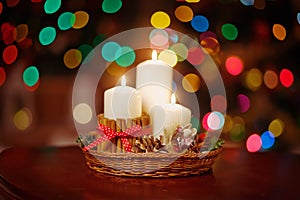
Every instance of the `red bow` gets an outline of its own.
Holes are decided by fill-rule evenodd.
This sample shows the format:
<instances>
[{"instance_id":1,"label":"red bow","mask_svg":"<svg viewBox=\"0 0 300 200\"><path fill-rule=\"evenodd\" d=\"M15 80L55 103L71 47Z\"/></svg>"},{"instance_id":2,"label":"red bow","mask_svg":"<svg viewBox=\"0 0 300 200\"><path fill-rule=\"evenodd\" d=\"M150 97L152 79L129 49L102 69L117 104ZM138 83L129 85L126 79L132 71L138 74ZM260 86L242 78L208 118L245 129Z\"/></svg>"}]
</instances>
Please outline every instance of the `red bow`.
<instances>
[{"instance_id":1,"label":"red bow","mask_svg":"<svg viewBox=\"0 0 300 200\"><path fill-rule=\"evenodd\" d=\"M117 132L112 129L106 125L100 124L98 128L98 131L100 131L105 134L104 135L103 137L100 137L93 142L91 143L87 146L82 149L85 151L87 151L99 144L103 143L105 141L110 140L117 136L119 136L120 137L125 149L127 152L131 152L132 151L132 147L126 137L130 136L134 136L137 137L142 136L146 134L147 133L142 130L141 126L137 125L131 127L122 132Z\"/></svg>"}]
</instances>

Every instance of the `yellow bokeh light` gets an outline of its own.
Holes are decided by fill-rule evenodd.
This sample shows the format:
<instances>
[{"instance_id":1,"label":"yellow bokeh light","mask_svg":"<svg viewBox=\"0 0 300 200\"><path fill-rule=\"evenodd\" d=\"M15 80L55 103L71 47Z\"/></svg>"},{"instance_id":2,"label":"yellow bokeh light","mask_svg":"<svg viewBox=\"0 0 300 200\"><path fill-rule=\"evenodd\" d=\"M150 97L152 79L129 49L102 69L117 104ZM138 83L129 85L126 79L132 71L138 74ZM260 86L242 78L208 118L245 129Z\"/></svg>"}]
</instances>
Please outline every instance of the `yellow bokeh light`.
<instances>
[{"instance_id":1,"label":"yellow bokeh light","mask_svg":"<svg viewBox=\"0 0 300 200\"><path fill-rule=\"evenodd\" d=\"M245 80L246 85L249 89L253 91L257 91L260 87L263 81L263 76L260 70L255 68L251 69L251 70L247 72Z\"/></svg>"},{"instance_id":2,"label":"yellow bokeh light","mask_svg":"<svg viewBox=\"0 0 300 200\"><path fill-rule=\"evenodd\" d=\"M89 14L83 11L78 11L74 13L75 17L75 23L73 24L73 28L75 29L79 29L85 27L89 20Z\"/></svg>"},{"instance_id":3,"label":"yellow bokeh light","mask_svg":"<svg viewBox=\"0 0 300 200\"><path fill-rule=\"evenodd\" d=\"M283 121L277 118L278 119L274 119L269 125L268 130L273 133L274 137L277 137L281 135L284 130L285 126Z\"/></svg>"},{"instance_id":4,"label":"yellow bokeh light","mask_svg":"<svg viewBox=\"0 0 300 200\"><path fill-rule=\"evenodd\" d=\"M188 54L188 48L182 43L177 43L173 45L169 48L172 50L177 54L177 58L179 62L183 61L187 58Z\"/></svg>"},{"instance_id":5,"label":"yellow bokeh light","mask_svg":"<svg viewBox=\"0 0 300 200\"><path fill-rule=\"evenodd\" d=\"M175 52L171 50L167 49L165 50L164 50L159 54L158 59L165 62L171 66L172 67L174 67L177 63L177 56Z\"/></svg>"},{"instance_id":6,"label":"yellow bokeh light","mask_svg":"<svg viewBox=\"0 0 300 200\"><path fill-rule=\"evenodd\" d=\"M274 24L272 30L273 34L277 39L282 41L283 40L286 38L286 31L285 27L279 24Z\"/></svg>"},{"instance_id":7,"label":"yellow bokeh light","mask_svg":"<svg viewBox=\"0 0 300 200\"><path fill-rule=\"evenodd\" d=\"M20 110L14 115L13 121L16 128L20 130L25 130L31 125L32 119L32 114L28 108L24 108Z\"/></svg>"},{"instance_id":8,"label":"yellow bokeh light","mask_svg":"<svg viewBox=\"0 0 300 200\"><path fill-rule=\"evenodd\" d=\"M225 122L223 127L222 132L227 133L231 131L233 127L233 122L232 118L228 115L226 115L225 118Z\"/></svg>"},{"instance_id":9,"label":"yellow bokeh light","mask_svg":"<svg viewBox=\"0 0 300 200\"><path fill-rule=\"evenodd\" d=\"M190 7L183 5L178 7L177 7L175 11L175 15L178 20L184 22L188 22L192 20L194 15L193 12L193 11Z\"/></svg>"},{"instance_id":10,"label":"yellow bokeh light","mask_svg":"<svg viewBox=\"0 0 300 200\"><path fill-rule=\"evenodd\" d=\"M192 93L198 91L200 87L200 82L201 84L200 78L195 74L192 73L185 75L183 79L182 80L182 85L184 89L188 92Z\"/></svg>"},{"instance_id":11,"label":"yellow bokeh light","mask_svg":"<svg viewBox=\"0 0 300 200\"><path fill-rule=\"evenodd\" d=\"M73 110L73 116L75 120L76 121L81 124L85 124L89 123L92 118L92 110L90 106L88 104L84 103L79 103L81 104L76 105L74 109Z\"/></svg>"},{"instance_id":12,"label":"yellow bokeh light","mask_svg":"<svg viewBox=\"0 0 300 200\"><path fill-rule=\"evenodd\" d=\"M81 63L82 59L82 55L80 51L76 49L72 49L68 50L65 54L63 59L65 66L71 69L75 68Z\"/></svg>"},{"instance_id":13,"label":"yellow bokeh light","mask_svg":"<svg viewBox=\"0 0 300 200\"><path fill-rule=\"evenodd\" d=\"M166 13L162 11L158 11L156 12L151 16L151 20L150 21L152 26L156 28L160 28L161 29L166 28L170 25L171 21L169 15Z\"/></svg>"},{"instance_id":14,"label":"yellow bokeh light","mask_svg":"<svg viewBox=\"0 0 300 200\"><path fill-rule=\"evenodd\" d=\"M191 3L197 3L201 1L199 0L186 0L186 2Z\"/></svg>"}]
</instances>

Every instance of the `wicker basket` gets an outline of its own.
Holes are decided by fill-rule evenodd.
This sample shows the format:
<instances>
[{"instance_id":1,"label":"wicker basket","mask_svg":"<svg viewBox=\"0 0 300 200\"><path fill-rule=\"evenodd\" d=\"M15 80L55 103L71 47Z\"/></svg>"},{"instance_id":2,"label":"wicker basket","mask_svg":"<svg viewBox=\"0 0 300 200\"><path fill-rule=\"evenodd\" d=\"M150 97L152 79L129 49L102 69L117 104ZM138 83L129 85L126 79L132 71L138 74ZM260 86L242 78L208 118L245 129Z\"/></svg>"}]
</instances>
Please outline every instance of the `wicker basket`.
<instances>
[{"instance_id":1,"label":"wicker basket","mask_svg":"<svg viewBox=\"0 0 300 200\"><path fill-rule=\"evenodd\" d=\"M83 151L87 164L91 169L101 173L109 174L118 176L137 177L180 177L203 174L210 171L218 156L222 150L222 146L218 148L213 150L206 154L201 155L196 153L187 153L183 154L175 153L109 153L93 151Z\"/></svg>"}]
</instances>

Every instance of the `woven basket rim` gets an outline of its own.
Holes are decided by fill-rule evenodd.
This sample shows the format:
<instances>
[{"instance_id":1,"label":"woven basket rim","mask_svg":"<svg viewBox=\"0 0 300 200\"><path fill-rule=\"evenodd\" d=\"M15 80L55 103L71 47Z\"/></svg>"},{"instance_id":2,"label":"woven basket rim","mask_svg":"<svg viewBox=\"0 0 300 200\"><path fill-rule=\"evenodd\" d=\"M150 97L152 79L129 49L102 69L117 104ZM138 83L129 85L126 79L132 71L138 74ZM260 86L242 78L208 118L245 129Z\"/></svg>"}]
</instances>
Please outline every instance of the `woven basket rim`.
<instances>
[{"instance_id":1,"label":"woven basket rim","mask_svg":"<svg viewBox=\"0 0 300 200\"><path fill-rule=\"evenodd\" d=\"M224 146L220 146L220 147L213 149L208 152L207 151L203 152L196 153L194 152L174 153L157 153L153 152L145 153L131 153L127 152L121 153L99 152L98 152L94 150L85 151L84 153L96 156L111 158L123 158L121 159L128 158L137 158L135 159L142 158L180 158L178 157L193 158L199 157L201 158L210 157L220 153L222 151L223 147Z\"/></svg>"}]
</instances>

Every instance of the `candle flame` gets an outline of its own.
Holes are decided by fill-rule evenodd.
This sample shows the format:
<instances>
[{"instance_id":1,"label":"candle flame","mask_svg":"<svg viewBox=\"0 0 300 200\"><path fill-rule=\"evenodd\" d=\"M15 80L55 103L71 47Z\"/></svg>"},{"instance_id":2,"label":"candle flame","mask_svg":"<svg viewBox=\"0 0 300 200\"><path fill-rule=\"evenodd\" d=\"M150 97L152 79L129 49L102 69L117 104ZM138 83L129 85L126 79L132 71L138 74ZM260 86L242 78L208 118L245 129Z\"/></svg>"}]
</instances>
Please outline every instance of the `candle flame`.
<instances>
[{"instance_id":1,"label":"candle flame","mask_svg":"<svg viewBox=\"0 0 300 200\"><path fill-rule=\"evenodd\" d=\"M155 50L153 50L152 55L152 60L157 60L157 51Z\"/></svg>"},{"instance_id":2,"label":"candle flame","mask_svg":"<svg viewBox=\"0 0 300 200\"><path fill-rule=\"evenodd\" d=\"M175 104L176 102L176 97L174 93L171 95L171 104Z\"/></svg>"},{"instance_id":3,"label":"candle flame","mask_svg":"<svg viewBox=\"0 0 300 200\"><path fill-rule=\"evenodd\" d=\"M124 74L121 79L121 86L126 86L126 78Z\"/></svg>"}]
</instances>

